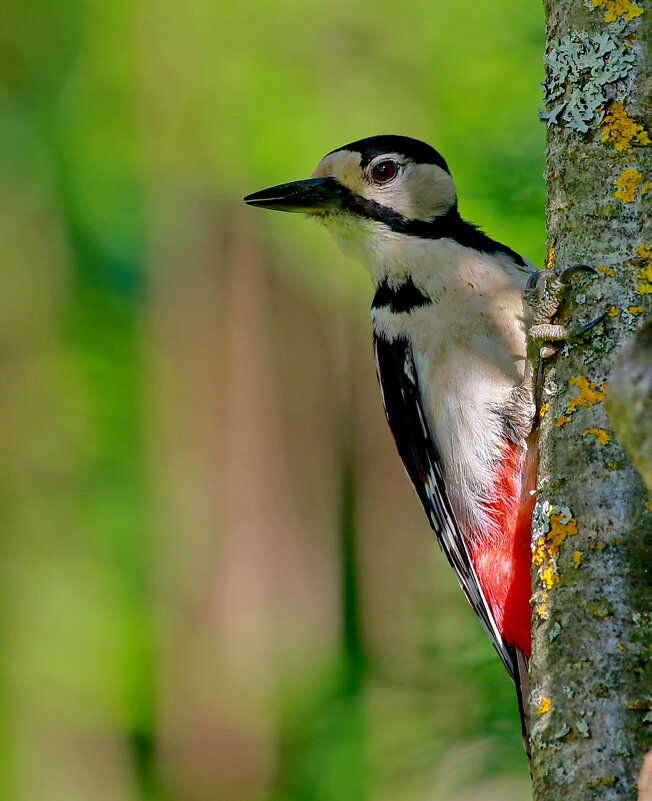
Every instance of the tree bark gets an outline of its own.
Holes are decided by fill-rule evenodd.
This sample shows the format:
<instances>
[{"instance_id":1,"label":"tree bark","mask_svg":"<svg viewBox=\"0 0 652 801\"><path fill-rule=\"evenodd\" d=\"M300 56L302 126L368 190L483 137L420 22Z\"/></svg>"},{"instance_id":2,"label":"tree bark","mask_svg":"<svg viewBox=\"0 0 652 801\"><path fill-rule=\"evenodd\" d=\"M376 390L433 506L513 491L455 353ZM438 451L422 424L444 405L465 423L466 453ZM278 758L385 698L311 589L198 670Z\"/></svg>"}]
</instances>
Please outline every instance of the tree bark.
<instances>
[{"instance_id":1,"label":"tree bark","mask_svg":"<svg viewBox=\"0 0 652 801\"><path fill-rule=\"evenodd\" d=\"M652 316L626 343L619 353L610 377L609 393L606 403L608 413L616 434L641 476L647 488L648 492L652 492Z\"/></svg>"},{"instance_id":2,"label":"tree bark","mask_svg":"<svg viewBox=\"0 0 652 801\"><path fill-rule=\"evenodd\" d=\"M579 262L597 267L597 277L583 277L573 283L560 318L572 327L607 312L604 323L567 345L545 365L541 409L539 488L533 526L533 652L530 664L534 798L538 801L634 800L638 774L652 734L652 588L649 569L652 550L652 505L637 471L611 429L604 402L612 364L622 346L649 314L652 291L652 149L648 132L652 130L652 72L648 48L652 26L652 0L545 0L547 29L546 76L542 117L547 121L548 245L547 266L559 269Z\"/></svg>"}]
</instances>

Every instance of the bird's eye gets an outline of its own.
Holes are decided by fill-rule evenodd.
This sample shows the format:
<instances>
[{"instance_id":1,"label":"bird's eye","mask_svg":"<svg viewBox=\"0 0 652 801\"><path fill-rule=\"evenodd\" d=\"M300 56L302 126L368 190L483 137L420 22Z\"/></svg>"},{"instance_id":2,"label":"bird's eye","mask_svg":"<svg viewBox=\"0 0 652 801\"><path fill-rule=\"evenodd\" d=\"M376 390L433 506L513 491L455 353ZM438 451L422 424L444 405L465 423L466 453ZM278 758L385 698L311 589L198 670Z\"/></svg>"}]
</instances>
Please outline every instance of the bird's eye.
<instances>
[{"instance_id":1,"label":"bird's eye","mask_svg":"<svg viewBox=\"0 0 652 801\"><path fill-rule=\"evenodd\" d=\"M392 160L385 160L379 162L374 165L371 171L371 176L374 181L378 183L385 183L395 178L398 172L398 164Z\"/></svg>"}]
</instances>

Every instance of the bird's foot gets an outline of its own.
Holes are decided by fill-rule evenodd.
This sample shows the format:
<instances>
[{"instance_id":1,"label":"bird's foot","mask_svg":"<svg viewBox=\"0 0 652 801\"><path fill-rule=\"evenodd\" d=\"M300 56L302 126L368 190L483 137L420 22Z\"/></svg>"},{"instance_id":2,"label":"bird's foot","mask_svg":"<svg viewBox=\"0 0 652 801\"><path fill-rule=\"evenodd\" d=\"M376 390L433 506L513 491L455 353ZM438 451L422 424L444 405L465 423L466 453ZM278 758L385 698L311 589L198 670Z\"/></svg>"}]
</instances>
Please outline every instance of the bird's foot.
<instances>
[{"instance_id":1,"label":"bird's foot","mask_svg":"<svg viewBox=\"0 0 652 801\"><path fill-rule=\"evenodd\" d=\"M559 276L551 270L540 270L532 274L528 280L524 294L526 301L532 311L532 323L528 332L528 338L531 343L539 348L539 357L547 358L558 352L555 347L542 345L546 342L564 342L579 337L599 324L606 317L606 312L587 323L573 328L552 322L562 302L566 290L572 278L583 272L598 274L595 269L586 265L577 264L565 269Z\"/></svg>"}]
</instances>

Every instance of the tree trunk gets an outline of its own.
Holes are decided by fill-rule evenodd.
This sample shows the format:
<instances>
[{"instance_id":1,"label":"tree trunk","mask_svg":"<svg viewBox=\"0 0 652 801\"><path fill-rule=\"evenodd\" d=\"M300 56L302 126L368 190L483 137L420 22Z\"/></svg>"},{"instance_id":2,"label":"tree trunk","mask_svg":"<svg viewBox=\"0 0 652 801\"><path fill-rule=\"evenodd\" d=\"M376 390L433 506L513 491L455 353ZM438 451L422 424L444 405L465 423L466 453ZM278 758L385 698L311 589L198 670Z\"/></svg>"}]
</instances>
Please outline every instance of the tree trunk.
<instances>
[{"instance_id":1,"label":"tree trunk","mask_svg":"<svg viewBox=\"0 0 652 801\"><path fill-rule=\"evenodd\" d=\"M611 366L620 349L649 313L652 290L652 153L648 131L652 130L652 70L647 46L652 30L652 0L545 0L548 37L543 117L548 123L547 173L548 191L548 266L558 269L581 262L598 268L597 277L583 277L572 284L561 320L573 327L607 311L604 323L565 347L545 365L541 413L539 489L533 527L533 653L531 662L533 779L535 801L634 800L639 769L652 735L652 590L649 567L652 550L652 507L639 475L611 429L604 402Z\"/></svg>"}]
</instances>

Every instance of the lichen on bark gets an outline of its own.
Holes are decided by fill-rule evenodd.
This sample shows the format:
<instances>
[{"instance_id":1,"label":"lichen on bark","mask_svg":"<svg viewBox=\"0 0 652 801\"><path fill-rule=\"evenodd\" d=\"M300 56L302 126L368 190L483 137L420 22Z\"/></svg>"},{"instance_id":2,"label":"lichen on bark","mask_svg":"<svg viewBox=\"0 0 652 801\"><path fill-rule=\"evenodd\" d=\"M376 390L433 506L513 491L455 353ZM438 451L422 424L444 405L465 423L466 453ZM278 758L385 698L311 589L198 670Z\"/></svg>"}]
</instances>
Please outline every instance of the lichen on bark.
<instances>
[{"instance_id":1,"label":"lichen on bark","mask_svg":"<svg viewBox=\"0 0 652 801\"><path fill-rule=\"evenodd\" d=\"M603 323L578 341L567 344L544 368L537 505L539 527L543 510L576 520L578 530L551 551L544 530L538 529L539 563L533 566L533 653L530 665L533 732L532 736L534 796L537 801L618 801L636 798L636 783L643 756L652 743L652 587L651 583L652 513L643 483L612 429L604 404L613 361L625 342L649 315L652 293L644 291L648 269L652 280L652 191L641 191L652 178L652 69L648 50L652 29L652 0L636 1L643 13L620 12L622 4L581 0L545 0L549 54L565 42L571 61L574 47L584 60L603 59L595 42L611 42L609 52L625 65L616 80L600 82L601 105L595 106L590 66L564 72L562 88L556 80L553 103L567 98L582 109L583 88L588 87L582 125L565 109L550 117L554 107L548 106L547 185L548 242L551 265L559 269L580 262L600 269L596 278L581 277L572 287L561 320L578 324L608 311Z\"/></svg>"}]
</instances>

